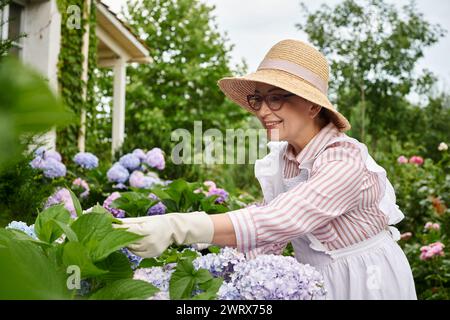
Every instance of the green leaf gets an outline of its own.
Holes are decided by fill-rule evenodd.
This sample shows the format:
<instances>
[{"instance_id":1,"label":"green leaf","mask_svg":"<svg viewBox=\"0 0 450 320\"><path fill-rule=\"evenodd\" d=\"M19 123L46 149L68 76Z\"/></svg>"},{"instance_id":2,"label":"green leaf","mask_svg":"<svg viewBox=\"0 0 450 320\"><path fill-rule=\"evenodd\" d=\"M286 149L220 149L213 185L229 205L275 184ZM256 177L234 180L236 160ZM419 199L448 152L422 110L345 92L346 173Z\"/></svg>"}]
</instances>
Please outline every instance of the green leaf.
<instances>
[{"instance_id":1,"label":"green leaf","mask_svg":"<svg viewBox=\"0 0 450 320\"><path fill-rule=\"evenodd\" d=\"M74 231L70 228L70 226L54 219L52 219L53 222L60 227L63 232L69 240L69 241L78 242L78 238Z\"/></svg>"},{"instance_id":2,"label":"green leaf","mask_svg":"<svg viewBox=\"0 0 450 320\"><path fill-rule=\"evenodd\" d=\"M89 214L93 213L110 214L110 212L103 207L98 204L96 204L96 205L92 207L91 212L87 213Z\"/></svg>"},{"instance_id":3,"label":"green leaf","mask_svg":"<svg viewBox=\"0 0 450 320\"><path fill-rule=\"evenodd\" d=\"M59 204L48 208L39 214L36 220L35 225L35 231L39 239L43 241L48 243L52 243L61 236L63 232L59 226L55 224L53 220L66 224L70 221L70 214L68 210L64 208L64 204Z\"/></svg>"},{"instance_id":4,"label":"green leaf","mask_svg":"<svg viewBox=\"0 0 450 320\"><path fill-rule=\"evenodd\" d=\"M178 262L176 269L172 274L169 284L169 291L170 299L173 300L186 299L191 297L193 290L195 286L195 270L192 263L192 259L183 259Z\"/></svg>"},{"instance_id":5,"label":"green leaf","mask_svg":"<svg viewBox=\"0 0 450 320\"><path fill-rule=\"evenodd\" d=\"M107 271L99 268L95 265L89 255L88 251L81 243L77 242L70 242L65 244L63 251L63 262L66 267L74 265L79 267L81 271L81 277L83 278L99 276L107 273Z\"/></svg>"},{"instance_id":6,"label":"green leaf","mask_svg":"<svg viewBox=\"0 0 450 320\"><path fill-rule=\"evenodd\" d=\"M72 223L71 228L76 234L80 242L86 243L93 239L95 243L95 241L99 241L105 237L109 233L113 230L112 224L113 218L111 214L96 213L92 213L84 214Z\"/></svg>"},{"instance_id":7,"label":"green leaf","mask_svg":"<svg viewBox=\"0 0 450 320\"><path fill-rule=\"evenodd\" d=\"M83 211L80 203L77 197L70 188L66 188L69 190L74 206L77 216L80 217L83 213Z\"/></svg>"},{"instance_id":8,"label":"green leaf","mask_svg":"<svg viewBox=\"0 0 450 320\"><path fill-rule=\"evenodd\" d=\"M199 284L200 289L204 290L206 292L203 292L197 295L192 298L194 300L213 300L217 298L217 293L223 283L223 279L221 278L213 278L205 282Z\"/></svg>"},{"instance_id":9,"label":"green leaf","mask_svg":"<svg viewBox=\"0 0 450 320\"><path fill-rule=\"evenodd\" d=\"M125 192L120 194L122 195L113 201L112 207L120 209L126 211L129 216L134 217L143 216L147 215L147 212L149 208L158 202L158 201L151 199L145 194L137 192Z\"/></svg>"},{"instance_id":10,"label":"green leaf","mask_svg":"<svg viewBox=\"0 0 450 320\"><path fill-rule=\"evenodd\" d=\"M107 273L98 277L100 279L109 282L121 279L132 278L133 276L133 271L131 267L130 263L127 257L123 253L116 251L109 255L107 258L100 262L95 264L101 269L109 271Z\"/></svg>"},{"instance_id":11,"label":"green leaf","mask_svg":"<svg viewBox=\"0 0 450 320\"><path fill-rule=\"evenodd\" d=\"M125 230L119 229L114 229L104 236L91 251L91 256L94 261L99 261L105 258L113 252L128 245L137 241L138 240L143 238L143 236L132 233Z\"/></svg>"},{"instance_id":12,"label":"green leaf","mask_svg":"<svg viewBox=\"0 0 450 320\"><path fill-rule=\"evenodd\" d=\"M164 266L164 262L157 260L159 259L153 258L146 258L140 261L138 268L149 268L157 266Z\"/></svg>"},{"instance_id":13,"label":"green leaf","mask_svg":"<svg viewBox=\"0 0 450 320\"><path fill-rule=\"evenodd\" d=\"M138 300L147 299L152 296L160 290L149 283L141 280L127 279L121 279L113 282L102 288L90 296L90 300Z\"/></svg>"},{"instance_id":14,"label":"green leaf","mask_svg":"<svg viewBox=\"0 0 450 320\"><path fill-rule=\"evenodd\" d=\"M69 294L66 283L66 274L55 264L53 259L49 259L44 252L41 247L29 241L19 241L11 240L4 246L0 246L0 281L1 285L0 294L0 299L69 299Z\"/></svg>"}]
</instances>

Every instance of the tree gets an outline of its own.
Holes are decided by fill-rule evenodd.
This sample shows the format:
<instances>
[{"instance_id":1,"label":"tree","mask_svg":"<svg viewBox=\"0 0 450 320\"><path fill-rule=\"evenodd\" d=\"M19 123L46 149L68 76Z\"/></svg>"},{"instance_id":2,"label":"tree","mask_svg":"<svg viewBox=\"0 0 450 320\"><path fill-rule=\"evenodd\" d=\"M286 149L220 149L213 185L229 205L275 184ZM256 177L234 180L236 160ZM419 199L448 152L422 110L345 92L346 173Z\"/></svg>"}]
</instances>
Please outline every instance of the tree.
<instances>
[{"instance_id":1,"label":"tree","mask_svg":"<svg viewBox=\"0 0 450 320\"><path fill-rule=\"evenodd\" d=\"M216 128L220 130L237 126L246 119L248 114L227 100L216 84L219 78L244 71L245 65L235 66L233 71L229 65L232 45L228 45L226 37L219 33L211 12L215 9L197 0L143 0L129 3L127 10L123 14L128 24L145 42L150 49L152 63L128 68L129 82L127 89L126 128L126 139L125 146L127 150L135 147L148 148L159 146L168 153L176 143L170 142L170 133L177 128L184 128L191 131L195 121L202 121L203 129Z\"/></svg>"},{"instance_id":2,"label":"tree","mask_svg":"<svg viewBox=\"0 0 450 320\"><path fill-rule=\"evenodd\" d=\"M415 74L414 69L418 60L422 57L425 48L436 43L446 32L439 24L433 25L425 20L422 13L418 12L414 0L400 9L382 0L370 0L364 1L346 0L332 8L324 4L316 12L310 13L305 4L301 4L307 20L302 24L296 24L297 28L306 32L312 44L318 47L329 58L331 71L330 92L341 113L348 117L353 127L349 133L364 142L371 142L372 148L376 150L377 142L381 137L392 136L402 139L404 134L413 128L403 120L411 117L406 96L413 91L422 94L430 90L437 78L428 70L423 70L422 74Z\"/></svg>"}]
</instances>

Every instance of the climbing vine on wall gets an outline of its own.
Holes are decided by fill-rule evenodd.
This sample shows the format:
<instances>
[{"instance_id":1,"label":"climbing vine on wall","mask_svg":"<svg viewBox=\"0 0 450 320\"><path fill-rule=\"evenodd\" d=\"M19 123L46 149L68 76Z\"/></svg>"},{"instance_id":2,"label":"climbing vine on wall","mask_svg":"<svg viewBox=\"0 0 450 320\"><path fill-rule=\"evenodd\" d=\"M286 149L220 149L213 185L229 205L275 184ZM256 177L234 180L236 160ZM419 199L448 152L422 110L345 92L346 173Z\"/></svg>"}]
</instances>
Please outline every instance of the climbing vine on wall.
<instances>
[{"instance_id":1,"label":"climbing vine on wall","mask_svg":"<svg viewBox=\"0 0 450 320\"><path fill-rule=\"evenodd\" d=\"M97 40L95 31L96 23L96 14L94 0L92 0L90 15L87 20L83 19L84 0L58 0L58 8L61 14L61 35L60 50L58 64L58 78L60 94L66 104L77 116L77 121L66 128L58 131L56 140L57 150L61 152L64 157L69 158L78 151L77 141L80 125L81 109L86 108L86 137L89 133L89 126L93 121L96 103L93 92L95 84L94 70L96 66L96 60ZM86 101L84 101L82 95L83 91L82 70L83 58L82 49L83 33L87 22L90 26L89 37L88 76ZM79 9L80 28L75 27L67 21L73 18L74 11L67 9L71 6L77 6Z\"/></svg>"}]
</instances>

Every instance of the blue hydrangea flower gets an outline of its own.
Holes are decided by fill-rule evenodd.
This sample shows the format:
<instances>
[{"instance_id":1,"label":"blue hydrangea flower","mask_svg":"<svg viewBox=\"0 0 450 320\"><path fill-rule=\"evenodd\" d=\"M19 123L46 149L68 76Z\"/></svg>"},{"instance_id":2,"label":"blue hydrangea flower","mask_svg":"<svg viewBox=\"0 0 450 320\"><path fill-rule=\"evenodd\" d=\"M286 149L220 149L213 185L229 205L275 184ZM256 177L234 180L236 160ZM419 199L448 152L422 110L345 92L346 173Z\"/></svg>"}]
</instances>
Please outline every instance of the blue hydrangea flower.
<instances>
[{"instance_id":1,"label":"blue hydrangea flower","mask_svg":"<svg viewBox=\"0 0 450 320\"><path fill-rule=\"evenodd\" d=\"M77 291L80 296L86 296L90 293L92 285L91 284L88 280L84 279L80 281L80 284L81 288Z\"/></svg>"},{"instance_id":2,"label":"blue hydrangea flower","mask_svg":"<svg viewBox=\"0 0 450 320\"><path fill-rule=\"evenodd\" d=\"M88 169L93 169L97 167L98 167L98 159L94 154L87 152L78 152L74 157L74 162L83 168Z\"/></svg>"},{"instance_id":3,"label":"blue hydrangea flower","mask_svg":"<svg viewBox=\"0 0 450 320\"><path fill-rule=\"evenodd\" d=\"M43 161L42 168L44 176L48 178L55 178L62 177L66 175L66 166L62 163L52 158L50 158Z\"/></svg>"},{"instance_id":4,"label":"blue hydrangea flower","mask_svg":"<svg viewBox=\"0 0 450 320\"><path fill-rule=\"evenodd\" d=\"M132 171L139 167L141 163L141 161L138 156L130 153L124 155L119 159L119 163L124 167L131 171Z\"/></svg>"},{"instance_id":5,"label":"blue hydrangea flower","mask_svg":"<svg viewBox=\"0 0 450 320\"><path fill-rule=\"evenodd\" d=\"M28 226L25 222L19 221L12 221L4 228L6 229L10 229L19 230L25 233L29 236L35 239L38 239L34 229L34 225L32 225Z\"/></svg>"},{"instance_id":6,"label":"blue hydrangea flower","mask_svg":"<svg viewBox=\"0 0 450 320\"><path fill-rule=\"evenodd\" d=\"M146 159L146 155L144 151L141 149L137 149L133 150L132 154L136 156L142 161L144 161Z\"/></svg>"},{"instance_id":7,"label":"blue hydrangea flower","mask_svg":"<svg viewBox=\"0 0 450 320\"><path fill-rule=\"evenodd\" d=\"M129 174L128 170L119 163L116 163L108 170L107 175L109 181L119 183L124 183L128 180Z\"/></svg>"},{"instance_id":8,"label":"blue hydrangea flower","mask_svg":"<svg viewBox=\"0 0 450 320\"><path fill-rule=\"evenodd\" d=\"M129 260L131 264L131 268L134 270L137 268L142 260L142 258L141 257L134 254L129 250L127 248L123 248L119 250L119 251L126 255Z\"/></svg>"},{"instance_id":9,"label":"blue hydrangea flower","mask_svg":"<svg viewBox=\"0 0 450 320\"><path fill-rule=\"evenodd\" d=\"M171 276L175 269L167 266L162 267L140 268L134 272L133 279L146 281L160 289L160 291L154 296L149 299L154 300L164 300L169 299L169 283Z\"/></svg>"}]
</instances>

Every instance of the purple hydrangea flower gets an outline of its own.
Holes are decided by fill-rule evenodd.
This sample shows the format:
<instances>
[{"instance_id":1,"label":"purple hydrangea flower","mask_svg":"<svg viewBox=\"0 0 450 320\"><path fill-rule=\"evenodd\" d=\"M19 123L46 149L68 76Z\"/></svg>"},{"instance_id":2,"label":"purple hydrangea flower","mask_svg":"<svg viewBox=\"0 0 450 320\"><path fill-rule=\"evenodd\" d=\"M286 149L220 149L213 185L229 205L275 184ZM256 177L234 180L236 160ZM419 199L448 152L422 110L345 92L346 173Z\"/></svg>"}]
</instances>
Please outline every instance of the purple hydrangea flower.
<instances>
[{"instance_id":1,"label":"purple hydrangea flower","mask_svg":"<svg viewBox=\"0 0 450 320\"><path fill-rule=\"evenodd\" d=\"M4 228L7 229L12 229L19 230L25 233L29 236L35 239L38 239L34 229L34 225L32 225L28 226L25 222L19 221L12 221Z\"/></svg>"},{"instance_id":2,"label":"purple hydrangea flower","mask_svg":"<svg viewBox=\"0 0 450 320\"><path fill-rule=\"evenodd\" d=\"M326 295L323 278L319 271L307 264L300 264L294 257L290 257L271 254L273 255L260 255L255 258L242 263L239 263L234 266L234 272L231 276L228 286L236 288L242 298L246 300L301 300L324 299Z\"/></svg>"},{"instance_id":3,"label":"purple hydrangea flower","mask_svg":"<svg viewBox=\"0 0 450 320\"><path fill-rule=\"evenodd\" d=\"M214 276L217 277L219 276L224 278L227 282L234 271L234 268L238 263L245 262L245 258L244 254L239 252L236 250L229 247L224 247L226 248L221 248L219 254L212 253L196 258L193 262L194 268L198 270L199 268L206 269Z\"/></svg>"},{"instance_id":4,"label":"purple hydrangea flower","mask_svg":"<svg viewBox=\"0 0 450 320\"><path fill-rule=\"evenodd\" d=\"M98 159L94 154L87 152L78 152L74 157L74 162L83 168L88 169L93 169L97 167L98 167Z\"/></svg>"},{"instance_id":5,"label":"purple hydrangea flower","mask_svg":"<svg viewBox=\"0 0 450 320\"><path fill-rule=\"evenodd\" d=\"M132 154L136 156L141 160L139 161L144 161L146 158L146 153L141 149L137 149L133 150Z\"/></svg>"},{"instance_id":6,"label":"purple hydrangea flower","mask_svg":"<svg viewBox=\"0 0 450 320\"><path fill-rule=\"evenodd\" d=\"M70 213L73 218L76 218L77 216L75 208L69 190L65 188L58 188L55 193L48 198L43 208L47 208L54 205L59 204L64 204L64 206Z\"/></svg>"},{"instance_id":7,"label":"purple hydrangea flower","mask_svg":"<svg viewBox=\"0 0 450 320\"><path fill-rule=\"evenodd\" d=\"M116 163L108 170L107 175L109 181L119 183L124 183L128 180L129 174L128 170L119 163Z\"/></svg>"},{"instance_id":8,"label":"purple hydrangea flower","mask_svg":"<svg viewBox=\"0 0 450 320\"><path fill-rule=\"evenodd\" d=\"M112 186L114 189L118 189L123 190L128 189L128 188L125 184L121 183L117 183L119 184L116 184Z\"/></svg>"},{"instance_id":9,"label":"purple hydrangea flower","mask_svg":"<svg viewBox=\"0 0 450 320\"><path fill-rule=\"evenodd\" d=\"M153 193L149 193L148 197L153 200L159 200L159 197L157 196Z\"/></svg>"},{"instance_id":10,"label":"purple hydrangea flower","mask_svg":"<svg viewBox=\"0 0 450 320\"><path fill-rule=\"evenodd\" d=\"M40 147L37 149L36 149L34 153L36 157L40 157L43 158L44 156L44 152L45 154L46 148L42 146Z\"/></svg>"},{"instance_id":11,"label":"purple hydrangea flower","mask_svg":"<svg viewBox=\"0 0 450 320\"><path fill-rule=\"evenodd\" d=\"M40 156L36 156L30 163L30 166L35 169L43 169L45 160L44 159L44 158Z\"/></svg>"},{"instance_id":12,"label":"purple hydrangea flower","mask_svg":"<svg viewBox=\"0 0 450 320\"><path fill-rule=\"evenodd\" d=\"M132 171L139 167L141 163L140 158L135 155L130 153L124 155L120 158L119 163L124 167L131 171Z\"/></svg>"},{"instance_id":13,"label":"purple hydrangea flower","mask_svg":"<svg viewBox=\"0 0 450 320\"><path fill-rule=\"evenodd\" d=\"M115 208L111 206L113 201L121 196L119 192L114 192L110 195L104 200L103 207L111 213L114 217L119 218L124 218L125 216L125 211L121 209Z\"/></svg>"},{"instance_id":14,"label":"purple hydrangea flower","mask_svg":"<svg viewBox=\"0 0 450 320\"><path fill-rule=\"evenodd\" d=\"M49 159L52 158L59 162L63 161L62 160L62 158L59 152L52 150L47 150L49 151L45 151L44 156L45 159Z\"/></svg>"},{"instance_id":15,"label":"purple hydrangea flower","mask_svg":"<svg viewBox=\"0 0 450 320\"><path fill-rule=\"evenodd\" d=\"M129 183L131 187L147 189L151 188L153 185L159 181L157 178L152 177L144 175L144 173L140 171L135 171L130 175L129 179Z\"/></svg>"},{"instance_id":16,"label":"purple hydrangea flower","mask_svg":"<svg viewBox=\"0 0 450 320\"><path fill-rule=\"evenodd\" d=\"M162 202L158 202L158 203L154 205L148 209L147 214L149 216L154 215L158 215L165 214L167 208L166 207Z\"/></svg>"},{"instance_id":17,"label":"purple hydrangea flower","mask_svg":"<svg viewBox=\"0 0 450 320\"><path fill-rule=\"evenodd\" d=\"M160 169L158 170L163 170L165 167L165 162L164 155L161 149L159 148L154 148L147 152L145 161L150 167Z\"/></svg>"},{"instance_id":18,"label":"purple hydrangea flower","mask_svg":"<svg viewBox=\"0 0 450 320\"><path fill-rule=\"evenodd\" d=\"M168 268L168 266L161 267L139 268L134 273L133 279L146 281L161 290L153 296L148 299L152 300L169 300L169 283L172 273L176 270L173 268Z\"/></svg>"},{"instance_id":19,"label":"purple hydrangea flower","mask_svg":"<svg viewBox=\"0 0 450 320\"><path fill-rule=\"evenodd\" d=\"M217 294L217 299L220 300L242 300L242 296L240 295L239 290L235 287L234 287L232 283L227 282L223 282Z\"/></svg>"},{"instance_id":20,"label":"purple hydrangea flower","mask_svg":"<svg viewBox=\"0 0 450 320\"><path fill-rule=\"evenodd\" d=\"M52 158L48 158L50 159L45 159L42 165L42 168L44 176L48 178L55 178L62 177L66 175L66 166L62 163Z\"/></svg>"},{"instance_id":21,"label":"purple hydrangea flower","mask_svg":"<svg viewBox=\"0 0 450 320\"><path fill-rule=\"evenodd\" d=\"M215 203L221 204L222 203L226 201L227 201L229 195L228 192L223 189L219 188L210 188L207 194L208 197L211 196L217 195L218 197L215 201Z\"/></svg>"}]
</instances>

